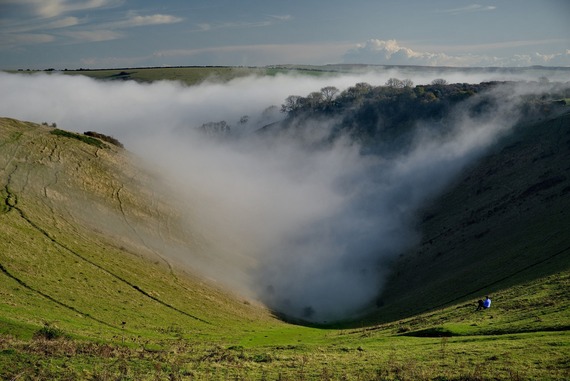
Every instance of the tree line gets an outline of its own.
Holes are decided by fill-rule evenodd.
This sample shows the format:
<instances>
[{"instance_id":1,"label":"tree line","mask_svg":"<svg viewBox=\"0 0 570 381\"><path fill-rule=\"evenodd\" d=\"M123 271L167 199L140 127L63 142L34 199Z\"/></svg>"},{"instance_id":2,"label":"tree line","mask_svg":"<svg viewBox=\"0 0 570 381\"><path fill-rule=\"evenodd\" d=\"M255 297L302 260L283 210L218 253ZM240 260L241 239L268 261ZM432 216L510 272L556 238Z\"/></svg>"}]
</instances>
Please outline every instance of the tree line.
<instances>
[{"instance_id":1,"label":"tree line","mask_svg":"<svg viewBox=\"0 0 570 381\"><path fill-rule=\"evenodd\" d=\"M469 105L469 112L474 115L487 112L496 100L489 96L487 90L507 82L483 82L478 84L460 83L450 84L443 78L434 79L430 84L414 86L412 80L391 78L382 86L373 86L364 82L358 83L342 91L332 86L323 87L319 92L313 92L306 96L290 95L281 106L281 111L286 114L286 121L282 124L285 128L295 125L299 125L305 120L313 118L334 117L340 119L335 128L336 133L348 134L355 138L364 142L371 142L383 137L387 140L406 134L421 120L437 125L444 126L452 108L459 103L478 95ZM552 107L554 99L558 97L566 98L569 96L567 87L562 91L525 100L527 105L524 112L533 113L538 111L547 112L546 108Z\"/></svg>"}]
</instances>

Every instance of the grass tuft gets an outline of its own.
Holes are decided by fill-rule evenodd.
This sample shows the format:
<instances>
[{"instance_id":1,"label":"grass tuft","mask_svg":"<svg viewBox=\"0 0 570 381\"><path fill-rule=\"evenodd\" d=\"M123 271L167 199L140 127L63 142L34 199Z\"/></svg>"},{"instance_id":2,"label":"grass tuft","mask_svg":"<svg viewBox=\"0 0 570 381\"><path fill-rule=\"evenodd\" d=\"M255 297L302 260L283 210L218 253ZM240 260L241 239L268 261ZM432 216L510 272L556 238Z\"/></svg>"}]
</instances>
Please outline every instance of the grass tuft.
<instances>
[{"instance_id":1,"label":"grass tuft","mask_svg":"<svg viewBox=\"0 0 570 381\"><path fill-rule=\"evenodd\" d=\"M36 339L55 340L60 339L69 338L69 336L65 334L65 332L61 329L48 323L47 323L41 328L35 332L33 338Z\"/></svg>"}]
</instances>

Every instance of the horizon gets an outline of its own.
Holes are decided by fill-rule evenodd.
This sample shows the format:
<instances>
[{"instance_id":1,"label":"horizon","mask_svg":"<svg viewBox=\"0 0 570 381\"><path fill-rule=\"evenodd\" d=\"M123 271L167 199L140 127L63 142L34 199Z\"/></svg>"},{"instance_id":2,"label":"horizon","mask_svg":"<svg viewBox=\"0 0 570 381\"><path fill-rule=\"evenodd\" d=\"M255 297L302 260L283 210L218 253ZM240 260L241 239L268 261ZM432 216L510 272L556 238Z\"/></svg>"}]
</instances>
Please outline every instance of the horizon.
<instances>
[{"instance_id":1,"label":"horizon","mask_svg":"<svg viewBox=\"0 0 570 381\"><path fill-rule=\"evenodd\" d=\"M272 68L297 70L302 69L321 69L329 67L333 70L335 66L340 67L365 67L393 69L404 68L433 70L437 69L465 71L473 70L477 71L496 70L529 70L533 69L556 70L570 70L570 66L556 66L540 65L518 66L461 66L439 65L435 66L425 65L401 64L380 64L358 63L342 63L315 64L293 63L278 63L262 65L221 65L213 64L195 65L191 64L152 66L125 66L92 68L84 67L71 69L65 68L46 68L30 69L32 68L4 69L0 68L0 71L10 72L23 71L96 71L136 69L158 69L181 68L251 68L255 69Z\"/></svg>"}]
</instances>

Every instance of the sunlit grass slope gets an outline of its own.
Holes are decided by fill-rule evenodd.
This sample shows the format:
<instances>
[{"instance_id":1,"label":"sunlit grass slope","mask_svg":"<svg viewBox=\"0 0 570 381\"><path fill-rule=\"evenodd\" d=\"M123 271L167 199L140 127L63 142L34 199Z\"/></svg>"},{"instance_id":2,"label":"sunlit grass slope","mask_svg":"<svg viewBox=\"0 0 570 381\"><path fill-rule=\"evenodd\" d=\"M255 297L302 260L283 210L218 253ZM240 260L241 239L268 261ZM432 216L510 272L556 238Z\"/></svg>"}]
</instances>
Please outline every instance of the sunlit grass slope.
<instances>
[{"instance_id":1,"label":"sunlit grass slope","mask_svg":"<svg viewBox=\"0 0 570 381\"><path fill-rule=\"evenodd\" d=\"M54 134L52 128L6 119L0 119L0 170L2 203L0 218L0 291L2 295L0 306L0 330L5 332L15 329L27 336L45 323L55 323L70 334L95 338L108 339L126 333L151 337L171 337L174 332L188 332L214 341L239 324L250 325L270 322L267 312L178 269L157 250L159 238L182 240L188 256L203 257L203 239L199 236L184 236L176 232L176 209L164 201L167 196L152 188L150 175L137 169L126 151L100 141L96 144Z\"/></svg>"}]
</instances>

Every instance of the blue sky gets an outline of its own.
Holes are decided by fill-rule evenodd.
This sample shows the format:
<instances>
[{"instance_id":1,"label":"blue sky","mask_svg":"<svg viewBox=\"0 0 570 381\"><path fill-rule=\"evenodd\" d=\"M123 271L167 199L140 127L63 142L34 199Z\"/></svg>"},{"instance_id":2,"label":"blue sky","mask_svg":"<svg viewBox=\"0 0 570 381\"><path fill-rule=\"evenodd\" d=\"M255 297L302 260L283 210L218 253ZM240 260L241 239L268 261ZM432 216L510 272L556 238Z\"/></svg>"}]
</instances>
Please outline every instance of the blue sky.
<instances>
[{"instance_id":1,"label":"blue sky","mask_svg":"<svg viewBox=\"0 0 570 381\"><path fill-rule=\"evenodd\" d=\"M449 66L570 66L570 0L388 0L384 1L346 0L176 0L168 1L146 0L0 0L0 69L99 68L185 65L245 65L350 63Z\"/></svg>"}]
</instances>

